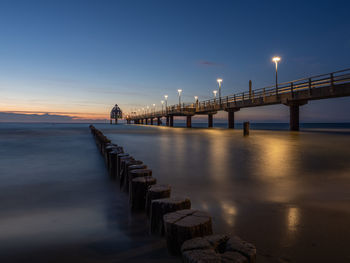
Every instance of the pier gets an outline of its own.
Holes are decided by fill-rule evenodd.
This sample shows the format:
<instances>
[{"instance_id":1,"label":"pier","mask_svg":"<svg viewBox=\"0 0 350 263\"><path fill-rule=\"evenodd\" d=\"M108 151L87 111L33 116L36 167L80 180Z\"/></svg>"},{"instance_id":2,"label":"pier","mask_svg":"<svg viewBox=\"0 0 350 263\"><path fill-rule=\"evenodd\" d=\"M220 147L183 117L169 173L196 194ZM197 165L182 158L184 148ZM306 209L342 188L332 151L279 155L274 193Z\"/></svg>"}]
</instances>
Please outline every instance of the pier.
<instances>
[{"instance_id":1,"label":"pier","mask_svg":"<svg viewBox=\"0 0 350 263\"><path fill-rule=\"evenodd\" d=\"M290 131L299 131L299 108L309 102L307 101L341 97L350 96L350 69L345 69L339 71L300 79L282 83L268 87L252 90L250 85L249 91L204 101L197 101L194 103L181 103L174 105L166 106L164 110L138 114L129 115L125 118L128 124L155 124L160 125L162 118L166 118L166 126L174 127L174 117L179 116L186 116L186 128L192 128L192 117L195 115L208 115L208 127L213 127L213 116L219 111L226 111L228 115L228 129L235 129L235 113L245 108L281 104L289 107L290 115Z\"/></svg>"}]
</instances>

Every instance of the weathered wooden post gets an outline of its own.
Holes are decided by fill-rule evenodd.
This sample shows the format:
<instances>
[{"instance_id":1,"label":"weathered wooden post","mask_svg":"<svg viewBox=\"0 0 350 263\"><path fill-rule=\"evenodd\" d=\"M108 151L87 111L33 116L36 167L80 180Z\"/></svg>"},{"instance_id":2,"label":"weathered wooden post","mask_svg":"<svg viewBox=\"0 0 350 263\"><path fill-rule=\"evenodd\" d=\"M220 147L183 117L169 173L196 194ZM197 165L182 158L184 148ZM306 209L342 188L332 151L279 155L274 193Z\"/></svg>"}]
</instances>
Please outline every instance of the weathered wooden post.
<instances>
[{"instance_id":1,"label":"weathered wooden post","mask_svg":"<svg viewBox=\"0 0 350 263\"><path fill-rule=\"evenodd\" d=\"M123 191L128 192L129 192L129 187L130 177L131 177L130 175L131 171L141 169L146 169L147 167L147 165L143 164L135 164L131 165L127 167L127 171L123 186Z\"/></svg>"},{"instance_id":2,"label":"weathered wooden post","mask_svg":"<svg viewBox=\"0 0 350 263\"><path fill-rule=\"evenodd\" d=\"M256 263L256 249L254 245L243 240L236 236L220 235L212 235L201 237L194 238L189 240L185 241L181 247L182 257L184 263L205 262L221 262L252 263Z\"/></svg>"},{"instance_id":3,"label":"weathered wooden post","mask_svg":"<svg viewBox=\"0 0 350 263\"><path fill-rule=\"evenodd\" d=\"M249 135L250 127L250 123L248 122L244 122L243 125L243 134L244 136L248 136Z\"/></svg>"},{"instance_id":4,"label":"weathered wooden post","mask_svg":"<svg viewBox=\"0 0 350 263\"><path fill-rule=\"evenodd\" d=\"M197 237L201 237L213 234L212 227L212 221L211 217L208 213L189 209L187 209L165 214L164 217L165 233L166 237L168 250L173 254L180 254L180 250L183 243L187 240Z\"/></svg>"},{"instance_id":5,"label":"weathered wooden post","mask_svg":"<svg viewBox=\"0 0 350 263\"><path fill-rule=\"evenodd\" d=\"M129 200L131 208L132 209L140 210L144 210L145 208L146 196L148 190L151 185L155 185L156 183L156 179L150 176L145 176L147 177L140 177L136 178L131 181L129 196Z\"/></svg>"},{"instance_id":6,"label":"weathered wooden post","mask_svg":"<svg viewBox=\"0 0 350 263\"><path fill-rule=\"evenodd\" d=\"M178 210L189 209L191 208L191 203L189 199L187 198L178 197L174 197L172 198L157 199L152 201L151 200L150 222L151 220L150 227L150 232L153 234L158 234L163 235L164 233L164 227L163 216L168 213L173 212Z\"/></svg>"},{"instance_id":7,"label":"weathered wooden post","mask_svg":"<svg viewBox=\"0 0 350 263\"><path fill-rule=\"evenodd\" d=\"M120 181L119 182L121 185L121 179L122 181L121 175L122 167L122 163L127 160L133 160L135 159L131 156L124 156L119 158L118 157L119 162L118 164L117 175Z\"/></svg>"},{"instance_id":8,"label":"weathered wooden post","mask_svg":"<svg viewBox=\"0 0 350 263\"><path fill-rule=\"evenodd\" d=\"M117 150L119 149L113 150L113 151L109 153L109 173L112 178L114 178L116 177L117 167L117 158L119 154L123 154L122 146L121 149Z\"/></svg>"},{"instance_id":9,"label":"weathered wooden post","mask_svg":"<svg viewBox=\"0 0 350 263\"><path fill-rule=\"evenodd\" d=\"M119 178L120 161L120 158L124 157L128 157L130 155L127 153L121 153L117 155L117 159L115 171L115 176Z\"/></svg>"},{"instance_id":10,"label":"weathered wooden post","mask_svg":"<svg viewBox=\"0 0 350 263\"><path fill-rule=\"evenodd\" d=\"M131 189L131 184L132 180L138 177L141 177L152 176L152 170L150 169L133 169L135 170L131 170L129 174L129 195L130 197Z\"/></svg>"},{"instance_id":11,"label":"weathered wooden post","mask_svg":"<svg viewBox=\"0 0 350 263\"><path fill-rule=\"evenodd\" d=\"M192 127L192 123L191 120L192 116L191 115L187 115L189 116L186 116L186 126L187 128L191 128Z\"/></svg>"},{"instance_id":12,"label":"weathered wooden post","mask_svg":"<svg viewBox=\"0 0 350 263\"><path fill-rule=\"evenodd\" d=\"M148 217L150 217L151 204L152 200L159 199L170 198L171 191L171 187L168 185L153 185L155 186L151 186L148 191L146 197L146 212Z\"/></svg>"},{"instance_id":13,"label":"weathered wooden post","mask_svg":"<svg viewBox=\"0 0 350 263\"><path fill-rule=\"evenodd\" d=\"M127 179L128 181L128 171L130 166L135 165L142 165L143 163L143 162L139 160L128 159L126 160L122 160L121 176L120 185L121 188L124 188L124 184L125 186Z\"/></svg>"}]
</instances>

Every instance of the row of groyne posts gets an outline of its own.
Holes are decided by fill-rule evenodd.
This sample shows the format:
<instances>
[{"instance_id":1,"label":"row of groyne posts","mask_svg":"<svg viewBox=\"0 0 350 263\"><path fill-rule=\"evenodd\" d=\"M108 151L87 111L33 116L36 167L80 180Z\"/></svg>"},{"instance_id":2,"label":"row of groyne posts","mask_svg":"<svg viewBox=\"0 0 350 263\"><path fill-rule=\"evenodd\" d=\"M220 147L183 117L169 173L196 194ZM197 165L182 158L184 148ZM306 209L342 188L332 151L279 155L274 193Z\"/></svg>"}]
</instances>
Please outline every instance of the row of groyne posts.
<instances>
[{"instance_id":1,"label":"row of groyne posts","mask_svg":"<svg viewBox=\"0 0 350 263\"><path fill-rule=\"evenodd\" d=\"M99 130L90 124L90 129L95 139L97 146L105 160L110 177L116 180L119 184L122 191L129 195L129 204L132 211L141 211L147 214L149 230L150 234L161 236L166 238L167 246L169 252L174 255L182 255L183 262L219 262L256 263L256 247L250 243L244 241L236 236L221 234L213 234L212 223L212 218L207 212L191 209L191 200L185 197L171 196L171 186L157 184L157 179L152 176L152 170L145 164L141 161L134 158L124 151L123 147L113 143Z\"/></svg>"}]
</instances>

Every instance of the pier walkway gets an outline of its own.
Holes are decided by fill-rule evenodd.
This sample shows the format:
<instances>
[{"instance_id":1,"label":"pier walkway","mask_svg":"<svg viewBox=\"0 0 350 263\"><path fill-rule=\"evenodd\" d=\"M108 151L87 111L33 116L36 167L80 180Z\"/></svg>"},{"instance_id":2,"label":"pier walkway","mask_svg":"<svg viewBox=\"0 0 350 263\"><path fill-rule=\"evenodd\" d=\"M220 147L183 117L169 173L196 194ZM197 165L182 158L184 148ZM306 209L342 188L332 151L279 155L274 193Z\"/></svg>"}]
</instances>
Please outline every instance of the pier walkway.
<instances>
[{"instance_id":1,"label":"pier walkway","mask_svg":"<svg viewBox=\"0 0 350 263\"><path fill-rule=\"evenodd\" d=\"M254 90L250 89L249 91L209 100L202 101L198 101L194 103L184 103L165 107L162 111L151 112L144 114L133 114L126 117L127 123L144 124L154 124L153 120L156 119L159 126L161 122L161 118L165 117L167 126L173 126L175 116L186 116L186 124L189 129L192 125L191 118L195 115L208 115L208 127L213 127L213 115L220 111L224 111L228 112L228 128L234 128L234 113L243 108L254 107L278 104L287 105L290 109L290 130L296 131L299 130L299 107L306 104L311 100L316 100L350 96L350 69L346 69L334 72L286 82L276 85Z\"/></svg>"}]
</instances>

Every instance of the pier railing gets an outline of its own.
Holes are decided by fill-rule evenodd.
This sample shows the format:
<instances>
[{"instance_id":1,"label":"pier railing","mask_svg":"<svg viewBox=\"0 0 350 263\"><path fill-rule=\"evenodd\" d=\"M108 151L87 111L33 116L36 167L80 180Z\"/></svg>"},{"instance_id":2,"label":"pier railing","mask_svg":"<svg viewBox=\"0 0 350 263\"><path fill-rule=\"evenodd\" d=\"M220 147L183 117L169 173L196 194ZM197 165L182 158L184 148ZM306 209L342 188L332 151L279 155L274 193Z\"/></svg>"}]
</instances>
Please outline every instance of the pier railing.
<instances>
[{"instance_id":1,"label":"pier railing","mask_svg":"<svg viewBox=\"0 0 350 263\"><path fill-rule=\"evenodd\" d=\"M277 98L281 95L288 94L291 99L293 99L295 94L301 91L308 91L309 95L312 95L313 90L325 87L333 88L336 85L350 83L350 68L334 72L305 78L304 78L282 83L278 83L277 87L274 85L249 91L238 93L232 95L191 103L185 103L173 105L166 107L161 111L155 111L131 116L131 119L138 118L153 118L169 115L191 115L211 112L215 112L219 110L225 110L229 108L235 108L235 107L239 101L240 107L244 107L244 102L248 101L249 102L259 99L264 101L269 97L273 97Z\"/></svg>"}]
</instances>

